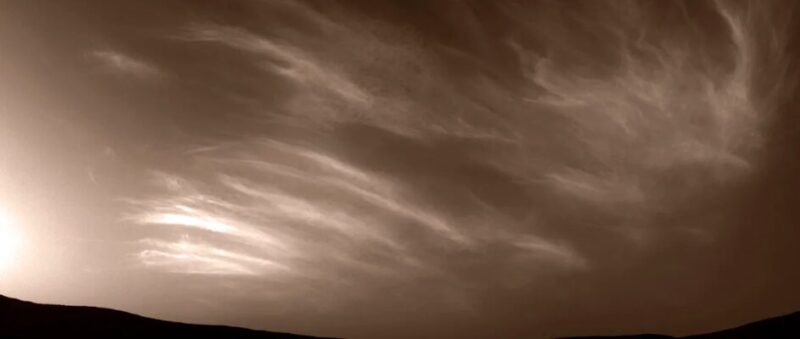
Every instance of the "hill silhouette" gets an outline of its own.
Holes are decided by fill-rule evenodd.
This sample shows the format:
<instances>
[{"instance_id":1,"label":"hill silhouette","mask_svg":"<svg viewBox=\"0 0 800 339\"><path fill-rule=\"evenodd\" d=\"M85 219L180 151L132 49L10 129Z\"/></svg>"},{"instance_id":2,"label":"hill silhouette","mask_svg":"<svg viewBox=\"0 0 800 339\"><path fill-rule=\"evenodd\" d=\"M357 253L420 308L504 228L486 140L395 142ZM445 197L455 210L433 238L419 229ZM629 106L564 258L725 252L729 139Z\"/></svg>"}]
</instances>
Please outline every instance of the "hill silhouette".
<instances>
[{"instance_id":1,"label":"hill silhouette","mask_svg":"<svg viewBox=\"0 0 800 339\"><path fill-rule=\"evenodd\" d=\"M614 338L637 339L662 339L673 338L696 339L763 339L767 338L774 339L779 339L800 338L800 312L795 312L790 314L766 319L729 329L709 333L678 337L654 334L609 336L570 337L573 339L596 339L603 338L610 339Z\"/></svg>"},{"instance_id":2,"label":"hill silhouette","mask_svg":"<svg viewBox=\"0 0 800 339\"><path fill-rule=\"evenodd\" d=\"M158 320L120 311L95 307L51 305L39 304L11 298L0 295L0 338L162 338L245 338L249 339L282 338L315 338L315 337L276 332L260 331L234 327L190 324Z\"/></svg>"},{"instance_id":3,"label":"hill silhouette","mask_svg":"<svg viewBox=\"0 0 800 339\"><path fill-rule=\"evenodd\" d=\"M246 338L250 339L281 338L297 339L302 338L321 338L316 337L276 332L262 331L226 326L190 324L153 319L121 311L96 307L49 305L24 301L0 295L0 338L143 338L147 337L210 338ZM563 338L584 339L598 338L653 339L684 338L689 339L711 339L800 338L800 311L786 315L762 320L726 330L682 337L652 334L613 336L588 336Z\"/></svg>"}]
</instances>

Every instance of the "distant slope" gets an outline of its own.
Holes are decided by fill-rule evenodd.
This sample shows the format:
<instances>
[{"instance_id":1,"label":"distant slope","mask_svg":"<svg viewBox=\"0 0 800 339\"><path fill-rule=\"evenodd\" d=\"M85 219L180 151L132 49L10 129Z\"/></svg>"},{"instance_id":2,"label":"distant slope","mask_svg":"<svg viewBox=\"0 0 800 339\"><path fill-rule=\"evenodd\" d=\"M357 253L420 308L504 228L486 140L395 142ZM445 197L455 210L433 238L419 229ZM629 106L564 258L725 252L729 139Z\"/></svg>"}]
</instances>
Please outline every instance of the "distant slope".
<instances>
[{"instance_id":1,"label":"distant slope","mask_svg":"<svg viewBox=\"0 0 800 339\"><path fill-rule=\"evenodd\" d=\"M787 315L771 318L751 323L738 327L726 330L704 334L688 336L683 338L700 339L740 338L744 339L757 338L800 338L800 312L795 312Z\"/></svg>"},{"instance_id":2,"label":"distant slope","mask_svg":"<svg viewBox=\"0 0 800 339\"><path fill-rule=\"evenodd\" d=\"M93 307L69 306L37 304L6 297L0 295L0 338L163 338L250 338L254 339L275 338L315 338L313 337L274 332L260 331L224 326L198 325L164 321L144 317L120 311Z\"/></svg>"},{"instance_id":3,"label":"distant slope","mask_svg":"<svg viewBox=\"0 0 800 339\"><path fill-rule=\"evenodd\" d=\"M51 305L38 304L0 296L0 338L185 338L246 338L250 339L279 338L319 338L292 334L252 330L234 327L190 324L171 322L148 318L116 310L92 307ZM734 328L711 333L680 337L690 339L766 339L800 338L800 311L786 315L762 320ZM671 336L652 334L640 335L573 337L582 339L597 338L658 339L679 338Z\"/></svg>"},{"instance_id":4,"label":"distant slope","mask_svg":"<svg viewBox=\"0 0 800 339\"><path fill-rule=\"evenodd\" d=\"M800 338L800 311L795 313L754 322L734 328L720 331L683 337L676 337L650 334L621 336L603 336L581 337L573 337L583 339L600 338L650 339L681 338L694 339L790 339L795 339Z\"/></svg>"}]
</instances>

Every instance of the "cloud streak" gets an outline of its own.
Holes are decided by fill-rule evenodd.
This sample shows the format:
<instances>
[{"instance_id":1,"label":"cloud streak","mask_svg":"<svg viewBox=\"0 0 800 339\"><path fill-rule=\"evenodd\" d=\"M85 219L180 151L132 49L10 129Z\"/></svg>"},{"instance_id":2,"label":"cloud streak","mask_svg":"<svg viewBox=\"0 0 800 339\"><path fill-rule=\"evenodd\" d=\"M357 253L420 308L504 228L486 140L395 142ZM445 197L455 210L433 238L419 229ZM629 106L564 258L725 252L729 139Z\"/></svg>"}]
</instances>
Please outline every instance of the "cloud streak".
<instances>
[{"instance_id":1,"label":"cloud streak","mask_svg":"<svg viewBox=\"0 0 800 339\"><path fill-rule=\"evenodd\" d=\"M89 53L90 57L96 60L105 67L115 72L132 76L144 80L150 80L159 78L163 76L163 72L156 67L150 64L119 52L108 50L97 50Z\"/></svg>"},{"instance_id":2,"label":"cloud streak","mask_svg":"<svg viewBox=\"0 0 800 339\"><path fill-rule=\"evenodd\" d=\"M282 271L288 269L276 263L262 258L221 249L211 245L190 241L186 239L175 242L170 242L148 239L141 242L150 248L139 253L139 258L145 265L162 269L177 273L219 275L239 275L256 276L270 273L275 270Z\"/></svg>"},{"instance_id":3,"label":"cloud streak","mask_svg":"<svg viewBox=\"0 0 800 339\"><path fill-rule=\"evenodd\" d=\"M271 89L279 88L285 96L265 104L250 122L257 131L190 145L173 155L192 167L155 173L161 194L139 198L128 220L151 226L154 238L141 243L140 259L146 266L182 273L263 277L310 287L317 283L364 285L383 278L437 281L433 288L469 289L469 281L535 280L541 272L564 274L590 271L611 261L614 253L635 253L664 235L689 227L664 221L662 216L683 213L685 208L746 179L758 162L764 123L771 117L772 102L755 98L757 74L768 60L784 61L779 43L762 50L757 17L724 1L709 8L717 20L701 28L686 16L683 28L663 35L651 20L659 12L646 3L624 2L591 6L573 12L583 19L574 24L546 14L562 4L502 5L499 12L515 29L513 34L490 36L473 27L483 44L504 52L499 61L454 42L422 41L406 31L335 10L328 15L310 7L292 5L290 10L325 30L301 28L287 30L190 22L171 37L187 49L223 48L223 53L236 54ZM144 66L108 55L103 60L129 73L145 73ZM484 268L498 273L489 279L472 274Z\"/></svg>"}]
</instances>

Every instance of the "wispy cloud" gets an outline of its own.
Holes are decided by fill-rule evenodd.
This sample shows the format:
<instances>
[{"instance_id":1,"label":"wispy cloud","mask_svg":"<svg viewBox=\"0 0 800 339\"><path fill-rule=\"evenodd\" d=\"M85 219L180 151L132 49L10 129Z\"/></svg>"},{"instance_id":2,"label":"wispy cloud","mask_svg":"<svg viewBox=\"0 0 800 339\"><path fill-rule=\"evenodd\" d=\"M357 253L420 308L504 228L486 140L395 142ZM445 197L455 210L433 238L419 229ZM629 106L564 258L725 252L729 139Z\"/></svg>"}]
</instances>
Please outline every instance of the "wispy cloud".
<instances>
[{"instance_id":1,"label":"wispy cloud","mask_svg":"<svg viewBox=\"0 0 800 339\"><path fill-rule=\"evenodd\" d=\"M266 62L267 68L292 80L305 87L327 92L334 94L349 103L364 106L369 105L371 98L363 89L349 79L345 74L338 72L330 65L326 66L321 61L305 52L296 46L274 42L266 38L259 36L240 28L206 24L191 26L182 38L192 41L209 42L219 43L227 46L260 55L266 60L271 57L274 62Z\"/></svg>"},{"instance_id":2,"label":"wispy cloud","mask_svg":"<svg viewBox=\"0 0 800 339\"><path fill-rule=\"evenodd\" d=\"M171 272L259 275L267 272L253 268L245 262L228 260L226 246L233 246L242 254L271 261L289 270L268 272L270 279L310 279L326 281L342 281L344 270L355 277L433 273L443 269L430 255L444 249L473 252L508 242L506 233L487 232L483 223L442 213L418 203L409 187L378 174L361 169L331 154L315 149L268 139L260 139L249 142L191 152L195 166L217 172L214 182L204 181L202 190L189 179L160 174L159 180L171 194L165 198L139 202L141 210L129 219L142 224L179 227L170 231L161 227L161 232L180 235L212 235L219 240L192 247L184 241L146 241L140 257L147 266L168 268ZM514 249L533 262L570 269L586 267L587 263L570 246L530 235L507 243L506 248ZM410 227L425 233L426 245L404 235Z\"/></svg>"},{"instance_id":3,"label":"wispy cloud","mask_svg":"<svg viewBox=\"0 0 800 339\"><path fill-rule=\"evenodd\" d=\"M523 253L534 257L544 263L555 262L561 265L572 268L584 268L589 267L589 262L584 256L580 254L570 246L551 241L546 240L532 236L522 236L512 241L513 244L524 251Z\"/></svg>"},{"instance_id":4,"label":"wispy cloud","mask_svg":"<svg viewBox=\"0 0 800 339\"><path fill-rule=\"evenodd\" d=\"M280 88L281 100L254 98L257 113L247 135L231 133L222 141L203 142L171 156L191 165L191 171L178 168L155 174L161 194L139 198L129 219L149 226L154 238L141 244L142 263L174 272L266 276L285 282L357 284L371 279L425 276L439 282L481 280L467 273L495 267L499 280L516 278L518 271L496 268L517 261L553 272L589 271L609 254L641 249L629 242L683 228L660 219L747 177L757 165L764 123L770 117L771 104L753 95L763 52L753 24L739 9L720 2L714 8L720 19L708 32L692 31L694 24L661 36L649 17L654 11L646 4L623 2L576 15L584 19L571 25L540 13L557 3L505 5L503 14L518 33L497 37L473 27L482 45L503 50L489 57L462 46L422 41L405 31L336 12L330 16L299 4L288 6L324 30L274 30L201 23L190 24L171 37L192 49L221 47L256 73L239 76L264 80L270 89ZM103 60L130 73L147 73L147 67L109 53ZM781 44L774 43L768 53L779 60ZM199 241L168 240L185 235Z\"/></svg>"},{"instance_id":5,"label":"wispy cloud","mask_svg":"<svg viewBox=\"0 0 800 339\"><path fill-rule=\"evenodd\" d=\"M256 276L277 271L281 272L289 269L273 261L242 253L222 249L216 246L184 239L174 242L151 239L141 241L150 248L140 252L139 257L143 264L177 273L223 275L245 275Z\"/></svg>"},{"instance_id":6,"label":"wispy cloud","mask_svg":"<svg viewBox=\"0 0 800 339\"><path fill-rule=\"evenodd\" d=\"M89 53L90 57L96 60L102 65L113 71L139 78L145 80L150 80L159 78L163 76L163 72L155 66L127 55L119 52L107 50L97 50Z\"/></svg>"},{"instance_id":7,"label":"wispy cloud","mask_svg":"<svg viewBox=\"0 0 800 339\"><path fill-rule=\"evenodd\" d=\"M770 106L754 98L758 30L742 11L729 2L717 2L716 9L729 35L717 39L731 42L718 47L727 51L728 60L720 61L700 35L665 35L659 39L645 39L640 34L648 25L645 21L650 13L645 7L628 3L598 8L597 17L588 18L584 24L595 24L608 34L608 45L614 45L613 62L604 62L585 55L581 44L560 44L554 40L573 31L562 22L546 20L524 22L532 34L553 48L545 53L513 40L508 44L516 52L530 86L529 94L522 99L530 104L530 111L552 113L564 127L558 137L565 154L544 154L548 159L546 167L539 158L529 164L519 160L507 167L531 184L545 182L553 189L579 201L590 203L611 215L623 216L615 222L642 231L649 225L651 212L663 213L685 202L672 198L677 194L685 199L705 190L735 182L750 173L760 142L764 124L771 117ZM584 65L580 68L558 59L557 55L578 56ZM541 141L528 137L521 145ZM728 63L725 67L718 66L720 62Z\"/></svg>"}]
</instances>

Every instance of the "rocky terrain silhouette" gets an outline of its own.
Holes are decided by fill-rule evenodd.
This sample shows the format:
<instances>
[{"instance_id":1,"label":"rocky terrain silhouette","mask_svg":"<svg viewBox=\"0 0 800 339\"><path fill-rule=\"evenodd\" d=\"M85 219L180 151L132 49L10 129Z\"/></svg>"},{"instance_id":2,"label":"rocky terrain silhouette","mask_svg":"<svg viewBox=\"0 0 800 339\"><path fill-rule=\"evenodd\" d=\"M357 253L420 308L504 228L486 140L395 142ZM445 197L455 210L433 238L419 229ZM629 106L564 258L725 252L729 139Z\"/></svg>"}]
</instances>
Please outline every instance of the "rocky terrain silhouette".
<instances>
[{"instance_id":1,"label":"rocky terrain silhouette","mask_svg":"<svg viewBox=\"0 0 800 339\"><path fill-rule=\"evenodd\" d=\"M0 338L147 338L151 337L206 338L321 338L316 337L276 332L262 331L226 326L204 325L181 323L153 319L121 311L96 307L51 305L28 302L0 295ZM599 338L658 339L673 338L712 339L800 338L800 311L790 314L762 320L726 330L682 337L652 334L608 336L570 337L584 339Z\"/></svg>"},{"instance_id":2,"label":"rocky terrain silhouette","mask_svg":"<svg viewBox=\"0 0 800 339\"><path fill-rule=\"evenodd\" d=\"M164 321L145 317L121 311L94 307L53 305L39 304L11 298L0 295L0 338L199 338L246 338L250 339L283 338L319 338L315 337L284 333L253 330L236 327L192 324Z\"/></svg>"},{"instance_id":3,"label":"rocky terrain silhouette","mask_svg":"<svg viewBox=\"0 0 800 339\"><path fill-rule=\"evenodd\" d=\"M800 338L800 312L795 312L790 314L766 319L729 329L709 333L678 337L664 335L652 334L608 336L572 337L576 339L609 338L644 339L659 339L674 338L697 339L779 339Z\"/></svg>"}]
</instances>

